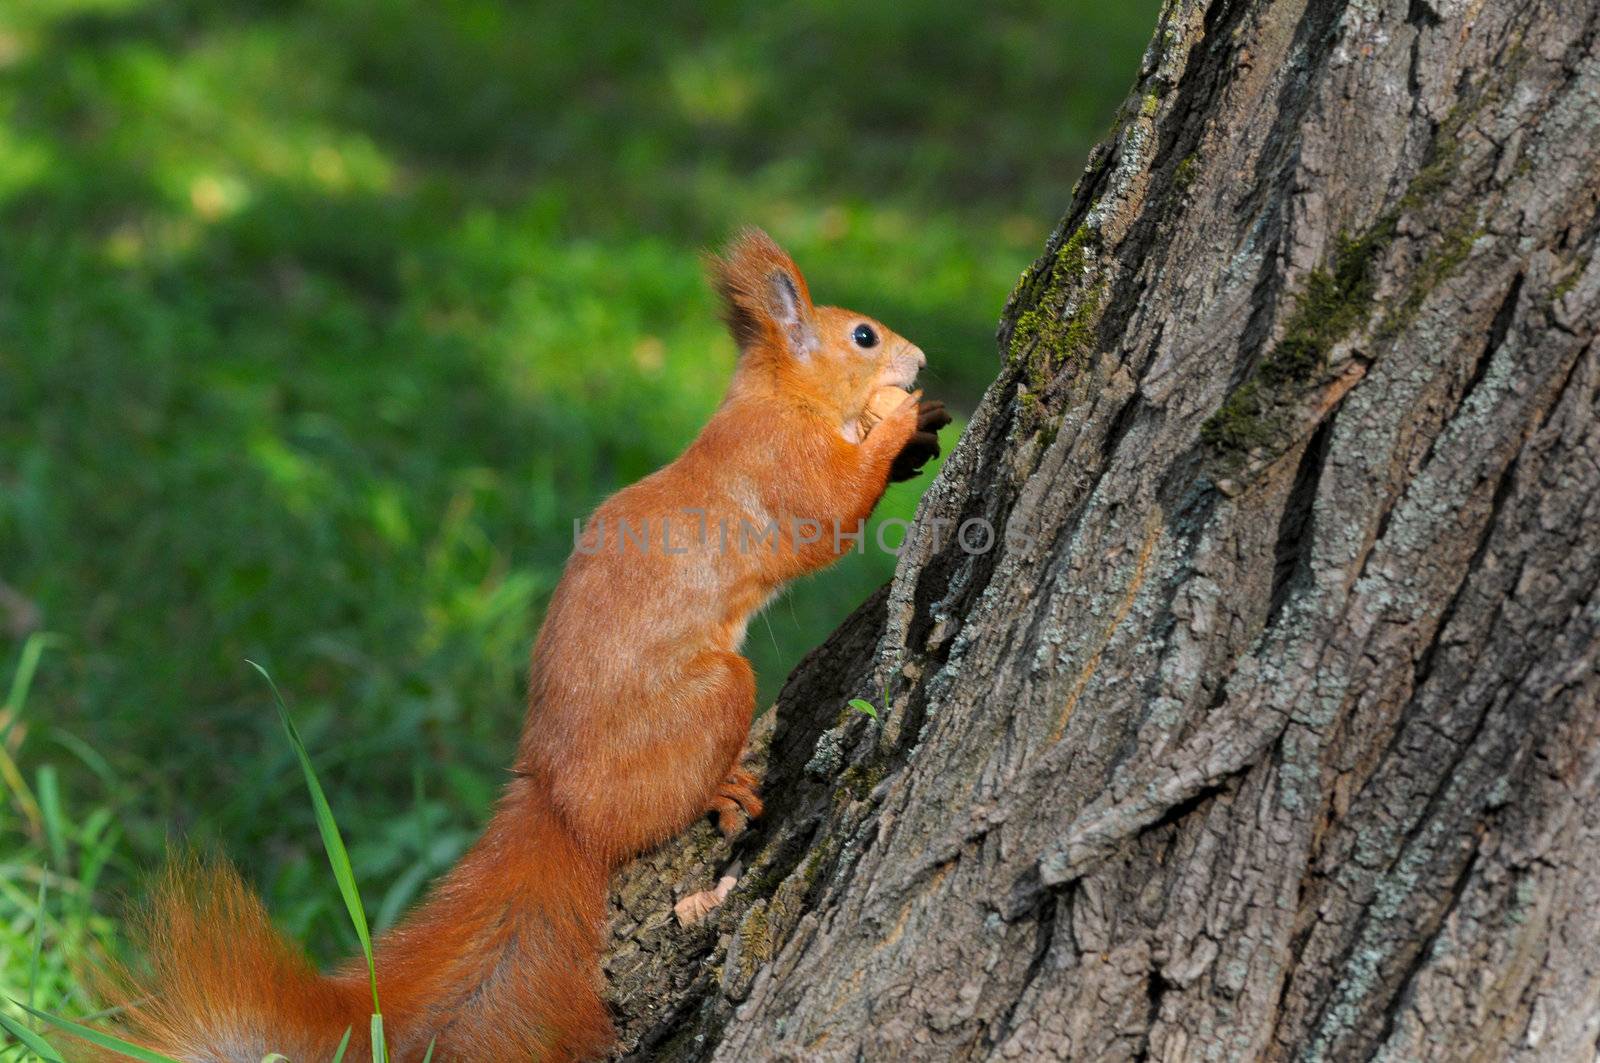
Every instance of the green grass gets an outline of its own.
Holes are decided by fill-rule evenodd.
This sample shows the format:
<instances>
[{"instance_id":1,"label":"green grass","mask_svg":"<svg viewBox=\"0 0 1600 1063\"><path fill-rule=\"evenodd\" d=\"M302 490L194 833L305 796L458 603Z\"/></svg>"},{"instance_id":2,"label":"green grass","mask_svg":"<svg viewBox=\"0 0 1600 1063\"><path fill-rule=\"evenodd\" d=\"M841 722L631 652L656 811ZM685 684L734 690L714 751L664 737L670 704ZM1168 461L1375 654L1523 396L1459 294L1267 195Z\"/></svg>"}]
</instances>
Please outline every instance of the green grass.
<instances>
[{"instance_id":1,"label":"green grass","mask_svg":"<svg viewBox=\"0 0 1600 1063\"><path fill-rule=\"evenodd\" d=\"M580 517L611 491L673 458L717 402L735 357L700 274L698 253L746 222L764 225L797 256L818 298L870 311L928 351L927 391L968 410L997 365L992 330L1002 300L1061 212L1084 156L1130 83L1157 4L1026 3L529 5L209 0L32 0L0 10L0 593L0 680L28 671L27 695L0 736L13 771L0 812L0 991L37 984L36 1006L71 1017L93 1012L76 972L120 944L114 913L174 834L221 847L258 883L280 924L324 959L359 947L337 892L327 890L295 762L244 658L262 661L297 697L297 717L351 841L349 860L381 931L466 847L500 783L519 726L525 654ZM891 571L892 559L868 554L797 586L752 627L749 646L767 700L791 665ZM881 513L907 518L927 480L892 488ZM59 636L33 668L24 661L31 625ZM41 927L40 978L27 978Z\"/></svg>"},{"instance_id":2,"label":"green grass","mask_svg":"<svg viewBox=\"0 0 1600 1063\"><path fill-rule=\"evenodd\" d=\"M354 929L360 941L369 975L373 1004L370 1028L370 1044L373 1063L384 1063L388 1056L380 1005L376 971L368 923L346 847L333 812L294 721L270 673L253 662L246 662L262 676L270 689L282 727L302 771L325 852ZM18 1043L49 1063L61 1063L63 1054L25 1021L32 1019L94 1045L146 1063L178 1063L174 1059L95 1028L54 1014L14 999L10 1003L24 1013L22 1020L0 1011L0 1024ZM34 963L30 975L30 999L38 984L43 935L41 927L35 931ZM336 1050L332 1063L341 1063L352 1033L348 1027ZM20 669L11 697L15 701L19 687L25 692L30 672ZM286 1056L269 1052L261 1063L287 1063ZM431 1040L422 1063L430 1063L435 1046ZM38 653L24 655L24 664L37 662ZM44 910L44 887L42 882L38 908ZM36 638L29 647L39 645Z\"/></svg>"},{"instance_id":3,"label":"green grass","mask_svg":"<svg viewBox=\"0 0 1600 1063\"><path fill-rule=\"evenodd\" d=\"M116 922L105 910L103 885L108 873L126 878L128 866L115 809L125 797L104 759L89 748L59 736L42 735L28 711L35 678L53 665L47 650L60 642L55 636L35 632L22 643L0 713L0 826L4 830L5 846L0 853L0 1016L9 1022L24 1020L28 1006L90 1015L100 1006L79 980L80 967L116 953L120 941ZM62 797L60 780L63 773L92 775L102 783L102 800L71 810ZM0 1061L14 1058L9 1048L0 1048ZM46 746L43 756L32 755L35 746Z\"/></svg>"},{"instance_id":4,"label":"green grass","mask_svg":"<svg viewBox=\"0 0 1600 1063\"><path fill-rule=\"evenodd\" d=\"M150 1063L182 1063L173 1058L106 1033L96 1028L25 1005L19 1005L28 1017L49 1027L103 1049L114 1051L123 1057ZM38 1032L31 1030L20 1022L0 1013L0 1024L20 1042L42 1059L55 1063L61 1063L66 1057L55 1045Z\"/></svg>"}]
</instances>

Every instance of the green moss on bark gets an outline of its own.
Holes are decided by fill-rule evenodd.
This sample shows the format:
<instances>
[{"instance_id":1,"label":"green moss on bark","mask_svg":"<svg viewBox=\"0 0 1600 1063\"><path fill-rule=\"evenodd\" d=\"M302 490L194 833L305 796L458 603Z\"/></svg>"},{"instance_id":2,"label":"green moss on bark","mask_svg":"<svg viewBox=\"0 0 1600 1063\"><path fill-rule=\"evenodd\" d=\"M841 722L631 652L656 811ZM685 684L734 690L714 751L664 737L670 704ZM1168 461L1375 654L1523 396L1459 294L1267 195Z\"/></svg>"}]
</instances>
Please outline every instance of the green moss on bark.
<instances>
[{"instance_id":1,"label":"green moss on bark","mask_svg":"<svg viewBox=\"0 0 1600 1063\"><path fill-rule=\"evenodd\" d=\"M1386 317L1378 332L1379 338L1387 340L1398 336L1415 318L1427 296L1444 280L1454 273L1469 255L1474 242L1484 232L1473 220L1464 218L1457 221L1443 234L1439 247L1425 259L1408 288L1405 298Z\"/></svg>"},{"instance_id":2,"label":"green moss on bark","mask_svg":"<svg viewBox=\"0 0 1600 1063\"><path fill-rule=\"evenodd\" d=\"M1180 194L1187 191L1193 183L1198 173L1199 165L1198 153L1190 153L1179 162L1173 173L1172 184L1173 189Z\"/></svg>"},{"instance_id":3,"label":"green moss on bark","mask_svg":"<svg viewBox=\"0 0 1600 1063\"><path fill-rule=\"evenodd\" d=\"M1282 408L1293 393L1317 380L1327 369L1328 355L1335 343L1368 320L1373 310L1376 260L1393 239L1399 212L1387 212L1360 237L1340 237L1331 266L1314 268L1296 299L1283 335L1253 373L1225 401L1222 406L1202 427L1202 440L1223 458L1235 459L1274 440L1284 426Z\"/></svg>"},{"instance_id":4,"label":"green moss on bark","mask_svg":"<svg viewBox=\"0 0 1600 1063\"><path fill-rule=\"evenodd\" d=\"M1458 179L1464 152L1460 133L1482 102L1482 96L1474 104L1453 109L1439 125L1426 160L1399 200L1358 237L1339 237L1331 265L1314 269L1296 299L1283 335L1255 369L1202 427L1201 438L1225 467L1237 466L1249 451L1271 445L1289 431L1296 398L1326 374L1330 352L1337 342L1369 323L1377 309L1375 263L1395 239L1401 215L1425 213ZM1460 267L1481 231L1473 214L1456 218L1444 229L1438 243L1415 272L1403 298L1383 315L1376 337L1389 341L1408 325L1433 290Z\"/></svg>"},{"instance_id":5,"label":"green moss on bark","mask_svg":"<svg viewBox=\"0 0 1600 1063\"><path fill-rule=\"evenodd\" d=\"M1016 316L1007 352L1012 359L1024 363L1026 389L1019 400L1025 409L1032 411L1039 397L1062 370L1077 371L1086 366L1091 356L1107 289L1105 281L1096 277L1100 238L1096 229L1083 224L1068 239L1056 255L1043 284L1028 308Z\"/></svg>"}]
</instances>

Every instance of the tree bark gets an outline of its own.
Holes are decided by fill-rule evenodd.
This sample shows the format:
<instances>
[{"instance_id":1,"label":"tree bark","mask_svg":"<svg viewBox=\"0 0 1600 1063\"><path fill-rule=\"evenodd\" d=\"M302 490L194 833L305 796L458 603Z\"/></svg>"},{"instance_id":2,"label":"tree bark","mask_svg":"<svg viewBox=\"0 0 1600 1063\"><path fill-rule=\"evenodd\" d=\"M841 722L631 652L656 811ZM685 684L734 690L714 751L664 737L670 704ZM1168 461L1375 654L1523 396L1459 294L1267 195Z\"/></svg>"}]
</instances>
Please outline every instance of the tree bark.
<instances>
[{"instance_id":1,"label":"tree bark","mask_svg":"<svg viewBox=\"0 0 1600 1063\"><path fill-rule=\"evenodd\" d=\"M1594 1060L1600 1035L1600 361L1594 338L1600 299L1600 5L1591 0L1172 0L1163 12L1128 105L1076 188L1067 214L1003 311L1000 373L925 499L894 580L802 664L757 730L769 814L731 847L704 826L619 879L608 973L626 1052L658 1060L1055 1059ZM709 922L684 930L669 917L676 896L708 886L737 858L741 882ZM890 704L878 723L844 706L888 684Z\"/></svg>"}]
</instances>

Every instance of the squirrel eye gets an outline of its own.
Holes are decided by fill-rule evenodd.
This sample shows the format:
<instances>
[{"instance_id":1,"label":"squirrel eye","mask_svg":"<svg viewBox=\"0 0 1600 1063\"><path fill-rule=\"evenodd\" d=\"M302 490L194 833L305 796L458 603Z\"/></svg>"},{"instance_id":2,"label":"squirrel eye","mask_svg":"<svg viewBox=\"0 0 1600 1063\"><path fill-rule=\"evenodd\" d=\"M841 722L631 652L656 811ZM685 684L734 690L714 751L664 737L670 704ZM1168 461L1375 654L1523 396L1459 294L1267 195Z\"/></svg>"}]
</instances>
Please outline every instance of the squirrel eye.
<instances>
[{"instance_id":1,"label":"squirrel eye","mask_svg":"<svg viewBox=\"0 0 1600 1063\"><path fill-rule=\"evenodd\" d=\"M859 324L854 329L852 335L853 342L860 348L870 348L878 344L878 335L869 325Z\"/></svg>"}]
</instances>

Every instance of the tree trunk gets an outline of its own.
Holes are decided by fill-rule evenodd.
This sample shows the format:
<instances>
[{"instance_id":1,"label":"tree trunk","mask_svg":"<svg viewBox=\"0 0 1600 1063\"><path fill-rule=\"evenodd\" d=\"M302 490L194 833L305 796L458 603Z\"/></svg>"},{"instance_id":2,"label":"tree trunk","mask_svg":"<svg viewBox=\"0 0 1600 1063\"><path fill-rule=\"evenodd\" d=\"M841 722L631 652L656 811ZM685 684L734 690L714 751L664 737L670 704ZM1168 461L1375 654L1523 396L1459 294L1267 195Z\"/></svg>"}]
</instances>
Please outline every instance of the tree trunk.
<instances>
[{"instance_id":1,"label":"tree trunk","mask_svg":"<svg viewBox=\"0 0 1600 1063\"><path fill-rule=\"evenodd\" d=\"M1003 312L1000 374L923 503L894 580L803 663L761 725L769 815L731 848L703 827L620 877L608 972L627 1050L645 1060L1194 1059L1594 1060L1600 1032L1600 355L1594 342L1600 298L1600 5L1592 0L1173 0L1163 13L1128 106L1076 188L1069 212ZM744 877L716 916L687 930L669 918L674 897L709 885L737 857ZM844 706L887 685L890 704L878 723Z\"/></svg>"}]
</instances>

